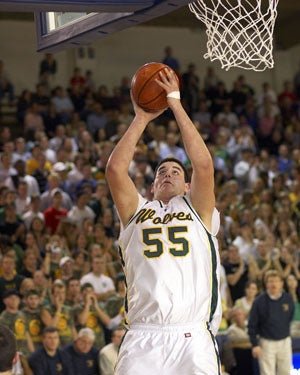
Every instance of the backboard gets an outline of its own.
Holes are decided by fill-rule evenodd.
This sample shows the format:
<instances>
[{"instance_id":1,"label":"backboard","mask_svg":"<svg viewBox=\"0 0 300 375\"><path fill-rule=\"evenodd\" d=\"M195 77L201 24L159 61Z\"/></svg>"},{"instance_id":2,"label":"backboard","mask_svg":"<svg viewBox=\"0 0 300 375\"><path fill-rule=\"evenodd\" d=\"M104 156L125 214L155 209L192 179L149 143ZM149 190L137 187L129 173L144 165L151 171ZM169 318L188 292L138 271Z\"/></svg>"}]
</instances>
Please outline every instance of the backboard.
<instances>
[{"instance_id":1,"label":"backboard","mask_svg":"<svg viewBox=\"0 0 300 375\"><path fill-rule=\"evenodd\" d=\"M104 37L110 34L136 25L166 14L188 4L189 0L101 0L87 1L83 0L79 1L75 0L63 2L60 0L36 1L35 12L35 18L37 41L37 51L41 51L54 53L65 49L88 44L99 38ZM90 3L94 3L93 7Z\"/></svg>"}]
</instances>

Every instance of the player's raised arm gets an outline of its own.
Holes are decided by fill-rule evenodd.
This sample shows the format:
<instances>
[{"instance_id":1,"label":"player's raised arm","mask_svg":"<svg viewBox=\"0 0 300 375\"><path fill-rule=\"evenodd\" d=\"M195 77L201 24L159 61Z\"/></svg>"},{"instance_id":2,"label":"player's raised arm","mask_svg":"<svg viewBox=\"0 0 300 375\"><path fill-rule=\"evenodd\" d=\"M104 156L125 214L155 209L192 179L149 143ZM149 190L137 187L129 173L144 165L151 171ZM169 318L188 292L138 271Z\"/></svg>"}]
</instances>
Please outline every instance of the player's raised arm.
<instances>
[{"instance_id":1,"label":"player's raised arm","mask_svg":"<svg viewBox=\"0 0 300 375\"><path fill-rule=\"evenodd\" d=\"M165 72L160 74L161 80L156 82L167 91L169 106L173 112L180 130L186 152L191 162L193 169L190 188L191 200L194 208L195 208L208 229L210 229L213 210L215 205L214 184L214 171L212 158L201 136L182 106L178 97L179 91L178 81L177 80L174 73L170 70L166 69Z\"/></svg>"},{"instance_id":2,"label":"player's raised arm","mask_svg":"<svg viewBox=\"0 0 300 375\"><path fill-rule=\"evenodd\" d=\"M127 131L115 147L109 159L107 164L105 177L109 185L110 191L118 212L121 221L123 225L126 225L137 209L138 201L138 194L134 184L128 173L130 163L133 157L135 148L147 125L155 118L159 116L162 112L149 113L144 111L139 107L136 104L132 98L132 101L134 106L135 116Z\"/></svg>"}]
</instances>

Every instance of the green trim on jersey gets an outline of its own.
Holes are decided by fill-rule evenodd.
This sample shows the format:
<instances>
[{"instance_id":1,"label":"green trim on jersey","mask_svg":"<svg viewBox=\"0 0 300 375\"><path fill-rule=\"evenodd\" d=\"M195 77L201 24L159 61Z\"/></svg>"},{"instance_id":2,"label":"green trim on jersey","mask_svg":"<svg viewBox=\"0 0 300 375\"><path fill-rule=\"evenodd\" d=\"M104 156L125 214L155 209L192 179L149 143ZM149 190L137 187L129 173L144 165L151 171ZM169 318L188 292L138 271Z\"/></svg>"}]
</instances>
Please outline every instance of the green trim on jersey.
<instances>
[{"instance_id":1,"label":"green trim on jersey","mask_svg":"<svg viewBox=\"0 0 300 375\"><path fill-rule=\"evenodd\" d=\"M183 199L191 210L204 229L207 235L209 241L211 253L212 266L211 270L212 274L212 288L211 293L212 297L211 300L210 313L209 322L213 321L212 320L217 307L218 301L218 288L217 267L217 259L216 250L215 246L213 242L211 233L209 233L207 229L204 225L199 216L195 210L190 204L186 198L186 197L182 196Z\"/></svg>"}]
</instances>

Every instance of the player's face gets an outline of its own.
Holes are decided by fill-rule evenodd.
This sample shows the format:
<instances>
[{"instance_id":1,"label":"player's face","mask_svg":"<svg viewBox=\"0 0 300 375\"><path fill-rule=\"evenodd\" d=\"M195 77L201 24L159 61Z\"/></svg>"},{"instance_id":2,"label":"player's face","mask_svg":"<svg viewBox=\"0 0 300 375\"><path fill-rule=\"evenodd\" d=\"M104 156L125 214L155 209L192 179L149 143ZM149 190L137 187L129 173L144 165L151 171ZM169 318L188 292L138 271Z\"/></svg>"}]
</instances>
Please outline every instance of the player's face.
<instances>
[{"instance_id":1,"label":"player's face","mask_svg":"<svg viewBox=\"0 0 300 375\"><path fill-rule=\"evenodd\" d=\"M173 197L177 195L182 195L187 192L189 184L185 182L184 171L178 163L170 161L164 163L158 168L154 182L152 186L152 193L154 194L154 198L164 201L169 201Z\"/></svg>"},{"instance_id":2,"label":"player's face","mask_svg":"<svg viewBox=\"0 0 300 375\"><path fill-rule=\"evenodd\" d=\"M47 350L52 351L56 351L59 345L59 336L58 332L47 332L43 338L43 343L46 349Z\"/></svg>"},{"instance_id":3,"label":"player's face","mask_svg":"<svg viewBox=\"0 0 300 375\"><path fill-rule=\"evenodd\" d=\"M76 340L76 348L80 353L84 353L84 354L88 353L91 349L93 345L94 342L95 341L90 338L85 336L82 336Z\"/></svg>"}]
</instances>

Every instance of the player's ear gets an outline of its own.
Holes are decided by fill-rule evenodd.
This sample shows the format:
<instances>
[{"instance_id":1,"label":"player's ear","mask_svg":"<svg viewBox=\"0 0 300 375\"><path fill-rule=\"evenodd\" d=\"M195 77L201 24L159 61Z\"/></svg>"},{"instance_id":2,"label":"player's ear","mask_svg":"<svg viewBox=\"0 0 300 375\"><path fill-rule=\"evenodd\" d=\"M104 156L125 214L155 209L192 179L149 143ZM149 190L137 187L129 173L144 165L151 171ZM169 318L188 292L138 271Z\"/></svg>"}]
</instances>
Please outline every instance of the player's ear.
<instances>
[{"instance_id":1,"label":"player's ear","mask_svg":"<svg viewBox=\"0 0 300 375\"><path fill-rule=\"evenodd\" d=\"M153 194L154 192L154 184L152 181L150 188L150 193Z\"/></svg>"},{"instance_id":2,"label":"player's ear","mask_svg":"<svg viewBox=\"0 0 300 375\"><path fill-rule=\"evenodd\" d=\"M185 194L190 191L190 183L185 183Z\"/></svg>"}]
</instances>

